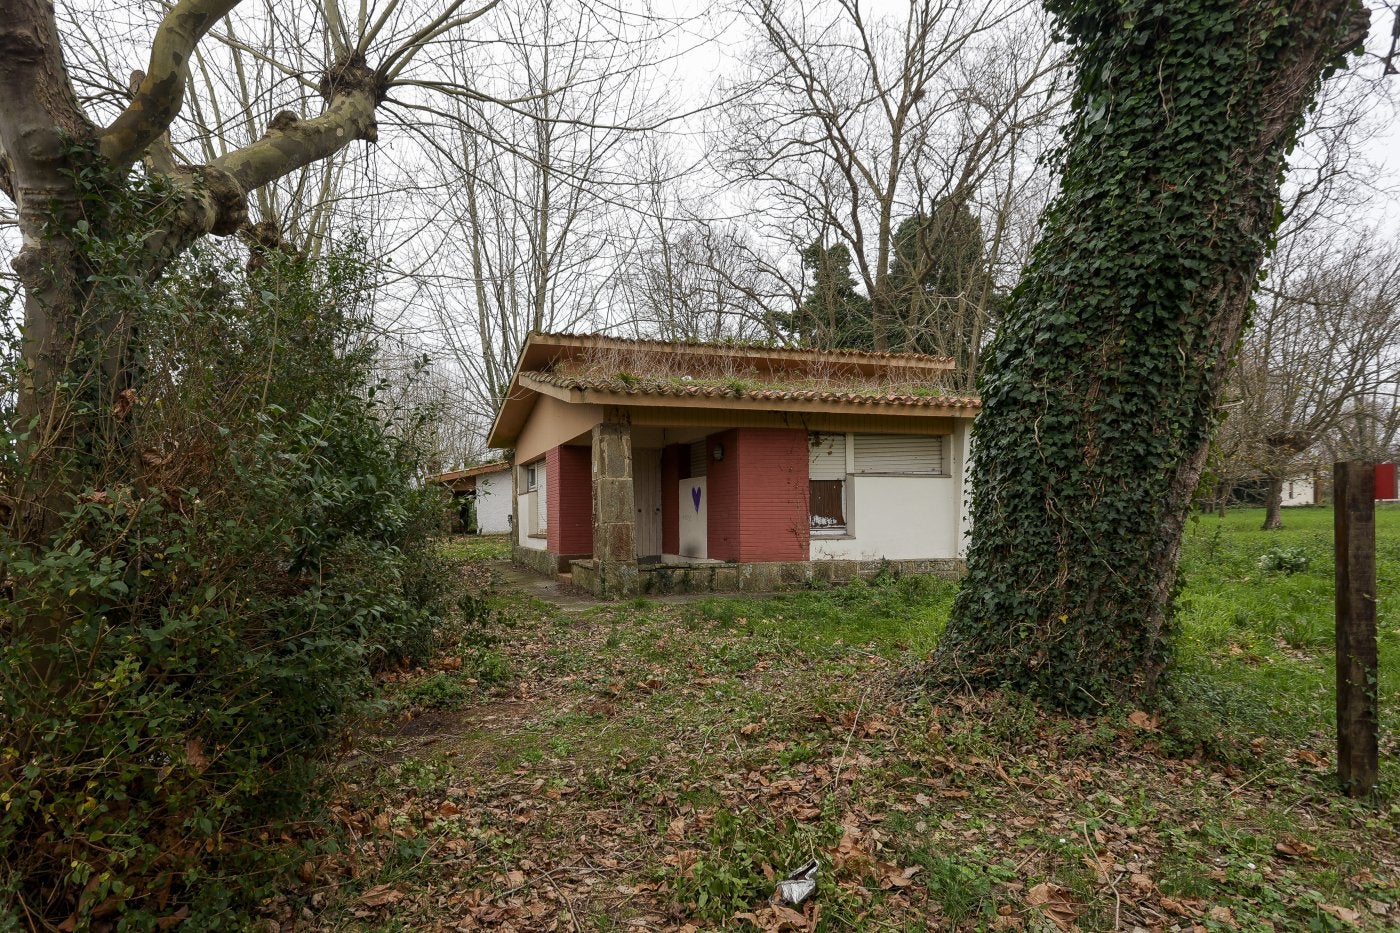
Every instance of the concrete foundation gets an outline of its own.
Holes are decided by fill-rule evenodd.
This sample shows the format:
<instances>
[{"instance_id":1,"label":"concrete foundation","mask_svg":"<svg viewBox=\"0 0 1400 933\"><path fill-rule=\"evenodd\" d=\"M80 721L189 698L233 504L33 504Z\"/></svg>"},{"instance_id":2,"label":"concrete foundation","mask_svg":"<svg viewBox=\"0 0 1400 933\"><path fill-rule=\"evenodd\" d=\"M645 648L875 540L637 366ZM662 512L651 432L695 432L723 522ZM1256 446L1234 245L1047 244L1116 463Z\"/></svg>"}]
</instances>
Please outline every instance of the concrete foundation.
<instances>
[{"instance_id":1,"label":"concrete foundation","mask_svg":"<svg viewBox=\"0 0 1400 933\"><path fill-rule=\"evenodd\" d=\"M603 598L622 598L643 595L662 595L692 593L766 593L805 588L821 584L845 584L857 579L869 580L883 572L894 575L923 574L952 578L960 577L966 568L962 559L928 559L891 561L806 561L749 563L712 563L692 565L625 565L602 563L592 560L575 560L570 563L574 585Z\"/></svg>"},{"instance_id":2,"label":"concrete foundation","mask_svg":"<svg viewBox=\"0 0 1400 933\"><path fill-rule=\"evenodd\" d=\"M516 545L512 551L512 560L518 564L543 575L550 576L569 572L572 561L586 559L589 555L560 555L550 551Z\"/></svg>"}]
</instances>

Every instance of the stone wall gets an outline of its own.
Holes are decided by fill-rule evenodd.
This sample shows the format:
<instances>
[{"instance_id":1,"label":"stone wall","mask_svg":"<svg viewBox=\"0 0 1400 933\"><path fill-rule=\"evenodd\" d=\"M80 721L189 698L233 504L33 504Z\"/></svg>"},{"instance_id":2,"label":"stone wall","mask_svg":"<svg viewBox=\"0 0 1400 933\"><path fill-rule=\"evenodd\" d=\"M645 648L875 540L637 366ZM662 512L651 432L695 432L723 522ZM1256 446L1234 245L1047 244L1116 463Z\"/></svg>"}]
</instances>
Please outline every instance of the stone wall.
<instances>
[{"instance_id":1,"label":"stone wall","mask_svg":"<svg viewBox=\"0 0 1400 933\"><path fill-rule=\"evenodd\" d=\"M544 549L530 548L517 545L513 547L512 556L513 561L518 564L543 575L552 577L569 571L570 565L575 561L588 558L587 554L562 555Z\"/></svg>"},{"instance_id":2,"label":"stone wall","mask_svg":"<svg viewBox=\"0 0 1400 933\"><path fill-rule=\"evenodd\" d=\"M620 568L606 565L602 567L592 560L572 561L573 585L605 598L686 593L764 593L803 588L822 583L841 585L859 578L869 580L884 571L897 576L914 573L957 578L965 571L965 563L960 558L893 561L796 561L741 564L729 563L648 566Z\"/></svg>"}]
</instances>

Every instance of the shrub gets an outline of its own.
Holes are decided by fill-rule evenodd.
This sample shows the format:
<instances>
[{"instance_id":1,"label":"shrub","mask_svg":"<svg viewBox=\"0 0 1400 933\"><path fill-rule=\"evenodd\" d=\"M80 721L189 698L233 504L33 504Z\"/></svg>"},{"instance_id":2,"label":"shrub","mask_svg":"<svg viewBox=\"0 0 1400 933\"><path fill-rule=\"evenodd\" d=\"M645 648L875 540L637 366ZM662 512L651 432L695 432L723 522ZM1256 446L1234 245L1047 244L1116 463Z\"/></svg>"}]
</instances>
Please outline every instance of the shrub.
<instances>
[{"instance_id":1,"label":"shrub","mask_svg":"<svg viewBox=\"0 0 1400 933\"><path fill-rule=\"evenodd\" d=\"M1295 546L1275 546L1258 557L1256 564L1259 569L1265 572L1289 575L1306 571L1310 564L1310 558L1303 548Z\"/></svg>"},{"instance_id":2,"label":"shrub","mask_svg":"<svg viewBox=\"0 0 1400 933\"><path fill-rule=\"evenodd\" d=\"M435 548L441 495L418 486L423 415L394 407L374 375L376 352L368 320L375 282L351 249L317 262L275 255L248 271L206 254L187 259L158 286L121 274L120 255L94 256L95 304L112 313L139 313L140 399L114 439L97 447L54 535L40 540L20 528L45 480L21 430L0 437L1 500L17 503L0 536L0 722L0 885L30 925L118 923L120 929L152 929L180 917L199 930L238 925L237 908L278 882L281 863L304 857L276 841L308 805L319 757L368 697L375 668L429 652L436 626L449 607L451 571ZM0 404L10 404L19 364L12 347L4 358Z\"/></svg>"}]
</instances>

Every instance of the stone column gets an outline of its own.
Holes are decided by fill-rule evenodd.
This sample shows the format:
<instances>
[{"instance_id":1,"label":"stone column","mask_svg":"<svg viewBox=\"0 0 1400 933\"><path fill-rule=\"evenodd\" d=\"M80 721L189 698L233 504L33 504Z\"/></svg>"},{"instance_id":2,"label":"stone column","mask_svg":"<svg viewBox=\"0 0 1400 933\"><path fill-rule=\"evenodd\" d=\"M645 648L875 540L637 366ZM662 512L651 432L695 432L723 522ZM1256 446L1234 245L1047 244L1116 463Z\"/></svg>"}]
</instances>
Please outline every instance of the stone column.
<instances>
[{"instance_id":1,"label":"stone column","mask_svg":"<svg viewBox=\"0 0 1400 933\"><path fill-rule=\"evenodd\" d=\"M606 420L594 427L592 434L593 523L593 558L598 576L600 596L622 596L636 593L638 584L635 545L635 515L631 447L631 425L620 419Z\"/></svg>"}]
</instances>

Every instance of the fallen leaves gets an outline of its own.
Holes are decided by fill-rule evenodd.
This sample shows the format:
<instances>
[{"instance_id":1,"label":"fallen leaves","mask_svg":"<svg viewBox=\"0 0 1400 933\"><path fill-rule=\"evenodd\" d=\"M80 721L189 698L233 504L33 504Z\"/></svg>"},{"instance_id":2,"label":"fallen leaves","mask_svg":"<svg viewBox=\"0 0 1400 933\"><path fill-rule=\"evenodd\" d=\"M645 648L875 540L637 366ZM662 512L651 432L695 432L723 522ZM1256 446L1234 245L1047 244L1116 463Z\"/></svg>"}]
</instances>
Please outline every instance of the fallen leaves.
<instances>
[{"instance_id":1,"label":"fallen leaves","mask_svg":"<svg viewBox=\"0 0 1400 933\"><path fill-rule=\"evenodd\" d=\"M372 887L363 893L358 899L358 903L365 907L381 907L397 903L403 899L403 893L389 884L380 884Z\"/></svg>"},{"instance_id":2,"label":"fallen leaves","mask_svg":"<svg viewBox=\"0 0 1400 933\"><path fill-rule=\"evenodd\" d=\"M1290 837L1286 837L1276 843L1274 849L1276 853L1291 858L1303 858L1309 856L1315 851L1315 847Z\"/></svg>"},{"instance_id":3,"label":"fallen leaves","mask_svg":"<svg viewBox=\"0 0 1400 933\"><path fill-rule=\"evenodd\" d=\"M1079 913L1079 906L1066 889L1052 882L1042 882L1027 890L1026 903L1032 907L1039 908L1052 923L1060 930L1069 930L1073 928Z\"/></svg>"},{"instance_id":4,"label":"fallen leaves","mask_svg":"<svg viewBox=\"0 0 1400 933\"><path fill-rule=\"evenodd\" d=\"M1318 907L1328 914L1344 922L1352 924L1357 924L1361 918L1360 912L1346 907L1322 903Z\"/></svg>"},{"instance_id":5,"label":"fallen leaves","mask_svg":"<svg viewBox=\"0 0 1400 933\"><path fill-rule=\"evenodd\" d=\"M1137 729L1145 731L1157 731L1159 723L1157 717L1150 715L1144 711L1140 710L1134 710L1128 716L1128 722Z\"/></svg>"},{"instance_id":6,"label":"fallen leaves","mask_svg":"<svg viewBox=\"0 0 1400 933\"><path fill-rule=\"evenodd\" d=\"M344 913L438 933L573 933L605 917L618 929L679 933L719 928L779 931L956 926L945 907L951 891L969 899L965 916L999 931L1101 929L1120 913L1122 930L1287 929L1298 907L1359 927L1392 921L1392 869L1380 858L1348 875L1357 905L1320 905L1307 880L1328 865L1327 814L1304 803L1305 825L1309 843L1260 828L1285 771L1311 782L1327 758L1274 740L1250 743L1257 754L1302 765L1266 771L1258 781L1205 756L1170 758L1155 747L1166 727L1147 711L1134 710L1123 720L1071 720L1009 703L993 694L940 696L931 706L911 703L885 660L871 661L863 645L831 660L788 650L774 655L754 632L687 624L680 609L615 607L568 616L568 626L522 603L523 621L502 649L527 689L503 684L490 700L439 721L424 717L392 734L396 744L376 768L372 751L359 758L357 799L335 818L355 838L354 857L321 858L299 878L308 888L353 891L313 920L312 931L348 927ZM1272 916L1238 893L1244 858L1212 848L1222 825L1271 839L1272 853L1249 851L1251 886L1278 897L1272 878L1287 874L1292 885ZM822 889L796 908L763 900L793 863L792 840L817 841L798 855L822 860ZM743 890L718 911L681 893L742 877ZM452 763L440 782L410 787L412 756ZM733 839L715 834L724 813L744 827ZM636 627L622 643L604 644L623 625ZM304 929L294 916L281 929Z\"/></svg>"}]
</instances>

